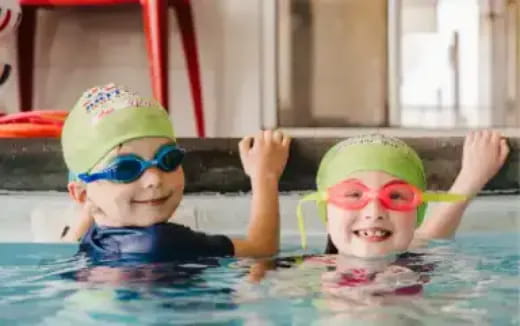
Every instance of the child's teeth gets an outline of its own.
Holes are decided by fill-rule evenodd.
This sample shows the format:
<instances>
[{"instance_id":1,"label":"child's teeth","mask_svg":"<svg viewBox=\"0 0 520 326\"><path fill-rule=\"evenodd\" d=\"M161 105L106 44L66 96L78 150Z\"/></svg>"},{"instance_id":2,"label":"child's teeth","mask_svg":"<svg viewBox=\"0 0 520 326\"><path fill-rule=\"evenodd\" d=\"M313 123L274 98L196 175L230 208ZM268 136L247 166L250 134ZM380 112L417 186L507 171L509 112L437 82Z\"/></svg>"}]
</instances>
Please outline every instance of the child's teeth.
<instances>
[{"instance_id":1,"label":"child's teeth","mask_svg":"<svg viewBox=\"0 0 520 326\"><path fill-rule=\"evenodd\" d=\"M367 229L363 230L359 230L355 231L355 234L360 237L386 237L390 235L390 232L385 230L379 229Z\"/></svg>"},{"instance_id":2,"label":"child's teeth","mask_svg":"<svg viewBox=\"0 0 520 326\"><path fill-rule=\"evenodd\" d=\"M370 229L366 230L357 231L360 236L367 237L374 237L372 236L382 237L386 236L388 233L388 232L384 230L374 229L376 230Z\"/></svg>"}]
</instances>

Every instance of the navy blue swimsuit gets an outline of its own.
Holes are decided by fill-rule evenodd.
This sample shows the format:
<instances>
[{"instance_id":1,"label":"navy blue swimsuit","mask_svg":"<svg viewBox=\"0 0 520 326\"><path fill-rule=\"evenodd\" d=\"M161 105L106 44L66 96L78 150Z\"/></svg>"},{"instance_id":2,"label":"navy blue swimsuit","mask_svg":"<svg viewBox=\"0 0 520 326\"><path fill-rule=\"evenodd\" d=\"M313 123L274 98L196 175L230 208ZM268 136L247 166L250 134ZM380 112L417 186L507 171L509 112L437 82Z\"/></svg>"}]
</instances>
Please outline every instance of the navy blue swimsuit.
<instances>
[{"instance_id":1,"label":"navy blue swimsuit","mask_svg":"<svg viewBox=\"0 0 520 326\"><path fill-rule=\"evenodd\" d=\"M206 257L221 257L234 255L234 248L232 242L227 236L219 235L208 235L204 233L194 231L187 227L178 224L168 223L160 223L147 227L107 227L94 225L83 238L80 244L80 251L95 259L137 259L143 261L165 261Z\"/></svg>"}]
</instances>

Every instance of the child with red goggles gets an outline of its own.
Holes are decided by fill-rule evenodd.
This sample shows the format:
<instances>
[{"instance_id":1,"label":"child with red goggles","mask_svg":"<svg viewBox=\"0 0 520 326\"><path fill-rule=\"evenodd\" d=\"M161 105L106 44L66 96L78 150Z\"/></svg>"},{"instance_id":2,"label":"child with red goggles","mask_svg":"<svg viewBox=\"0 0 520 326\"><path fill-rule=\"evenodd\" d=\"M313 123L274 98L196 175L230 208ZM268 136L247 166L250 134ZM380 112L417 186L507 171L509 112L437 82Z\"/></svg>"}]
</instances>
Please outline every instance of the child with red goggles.
<instances>
[{"instance_id":1,"label":"child with red goggles","mask_svg":"<svg viewBox=\"0 0 520 326\"><path fill-rule=\"evenodd\" d=\"M328 232L328 241L326 253L339 253L360 257L376 257L405 251L422 240L452 237L459 226L463 213L469 202L499 170L504 163L509 151L506 141L498 132L488 131L477 131L471 133L466 137L463 148L462 167L449 192L427 192L426 175L422 161L414 150L401 140L379 134L354 137L337 144L326 153L320 164L316 179L318 191L304 197L302 201L316 201L320 215L326 224ZM297 212L302 240L302 246L306 248L306 241L301 202ZM441 202L431 214L425 219L427 202Z\"/></svg>"}]
</instances>

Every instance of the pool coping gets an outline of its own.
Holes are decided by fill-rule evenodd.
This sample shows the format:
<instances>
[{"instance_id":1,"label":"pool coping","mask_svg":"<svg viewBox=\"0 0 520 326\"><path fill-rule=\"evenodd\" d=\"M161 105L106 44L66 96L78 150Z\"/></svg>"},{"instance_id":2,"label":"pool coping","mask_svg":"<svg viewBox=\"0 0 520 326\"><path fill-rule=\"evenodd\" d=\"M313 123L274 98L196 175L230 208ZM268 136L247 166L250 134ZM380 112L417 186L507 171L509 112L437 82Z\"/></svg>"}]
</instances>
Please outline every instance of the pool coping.
<instances>
[{"instance_id":1,"label":"pool coping","mask_svg":"<svg viewBox=\"0 0 520 326\"><path fill-rule=\"evenodd\" d=\"M0 189L11 191L66 191L67 170L62 158L59 139L0 139ZM187 193L210 192L225 193L250 191L250 183L241 166L237 145L239 138L210 138L206 139L190 138L180 138L179 143L188 150L184 165ZM422 158L426 167L429 189L448 189L460 168L463 137L405 137L404 140L417 151ZM295 138L292 143L289 162L280 182L280 191L303 191L315 188L315 175L321 157L332 145L344 138L332 137L315 137L311 138ZM511 147L511 152L504 167L485 187L485 191L497 193L520 193L520 136L508 139Z\"/></svg>"}]
</instances>

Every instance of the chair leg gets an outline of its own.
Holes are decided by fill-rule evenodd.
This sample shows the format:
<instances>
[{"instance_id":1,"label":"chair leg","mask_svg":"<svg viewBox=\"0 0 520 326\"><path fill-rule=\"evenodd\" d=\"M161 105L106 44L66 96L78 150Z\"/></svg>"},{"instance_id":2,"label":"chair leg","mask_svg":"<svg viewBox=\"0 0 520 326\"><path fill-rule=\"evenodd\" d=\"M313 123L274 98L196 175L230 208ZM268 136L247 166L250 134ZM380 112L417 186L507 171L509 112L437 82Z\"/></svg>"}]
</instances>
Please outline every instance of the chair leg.
<instances>
[{"instance_id":1,"label":"chair leg","mask_svg":"<svg viewBox=\"0 0 520 326\"><path fill-rule=\"evenodd\" d=\"M17 51L18 84L20 111L31 111L33 107L34 64L35 52L36 17L36 7L22 6L22 19L18 30Z\"/></svg>"},{"instance_id":2,"label":"chair leg","mask_svg":"<svg viewBox=\"0 0 520 326\"><path fill-rule=\"evenodd\" d=\"M181 33L182 41L186 59L191 89L194 106L194 110L196 122L197 133L199 137L205 137L205 127L202 92L200 69L198 57L198 53L192 7L190 0L174 0L174 5L177 18Z\"/></svg>"},{"instance_id":3,"label":"chair leg","mask_svg":"<svg viewBox=\"0 0 520 326\"><path fill-rule=\"evenodd\" d=\"M169 98L168 93L169 89L168 72L168 0L141 0L143 15L143 20L148 54L152 87L154 96L168 111L169 105Z\"/></svg>"}]
</instances>

